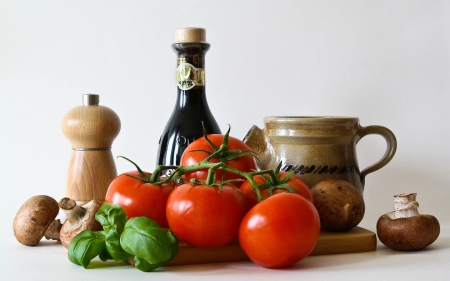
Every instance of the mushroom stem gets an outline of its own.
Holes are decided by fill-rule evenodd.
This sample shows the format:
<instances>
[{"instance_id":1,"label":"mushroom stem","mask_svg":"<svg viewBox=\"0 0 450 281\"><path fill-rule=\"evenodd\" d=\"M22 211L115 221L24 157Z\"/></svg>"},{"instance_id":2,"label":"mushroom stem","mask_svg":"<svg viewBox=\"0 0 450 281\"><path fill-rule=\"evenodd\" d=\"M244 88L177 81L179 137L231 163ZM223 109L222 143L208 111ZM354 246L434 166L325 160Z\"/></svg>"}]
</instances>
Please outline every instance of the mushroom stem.
<instances>
[{"instance_id":1,"label":"mushroom stem","mask_svg":"<svg viewBox=\"0 0 450 281\"><path fill-rule=\"evenodd\" d=\"M419 215L419 211L418 210L419 204L416 200L416 197L417 193L404 193L402 194L398 194L394 195L394 207L395 211L392 212L387 214L389 216L393 219L400 218L406 218L415 216Z\"/></svg>"},{"instance_id":2,"label":"mushroom stem","mask_svg":"<svg viewBox=\"0 0 450 281\"><path fill-rule=\"evenodd\" d=\"M66 220L69 222L70 228L65 230L68 231L78 228L84 220L89 218L89 213L87 213L87 209L84 205L83 207L78 205L77 204L75 200L66 197L62 199L61 199L59 203L59 206L61 210L65 213L66 217ZM87 218L84 217L87 215Z\"/></svg>"},{"instance_id":3,"label":"mushroom stem","mask_svg":"<svg viewBox=\"0 0 450 281\"><path fill-rule=\"evenodd\" d=\"M69 247L70 243L75 236L84 230L88 229L94 231L103 229L101 225L95 218L95 214L101 206L101 202L94 200L89 201L88 203L80 207L75 200L65 197L58 203L60 209L64 212L66 216L66 220L61 228L60 235L60 239L62 244L67 248Z\"/></svg>"}]
</instances>

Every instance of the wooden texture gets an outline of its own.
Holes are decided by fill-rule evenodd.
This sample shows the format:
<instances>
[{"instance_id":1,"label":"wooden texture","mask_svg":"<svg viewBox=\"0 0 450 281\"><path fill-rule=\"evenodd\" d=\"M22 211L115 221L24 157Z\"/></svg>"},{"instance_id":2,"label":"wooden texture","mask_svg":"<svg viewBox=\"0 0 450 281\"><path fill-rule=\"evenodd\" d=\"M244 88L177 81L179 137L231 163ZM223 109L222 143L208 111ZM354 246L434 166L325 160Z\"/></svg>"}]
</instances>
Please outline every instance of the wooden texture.
<instances>
[{"instance_id":1,"label":"wooden texture","mask_svg":"<svg viewBox=\"0 0 450 281\"><path fill-rule=\"evenodd\" d=\"M103 202L105 199L106 193L110 183L117 175L115 163L112 154L110 150L102 150L98 151L72 151L72 154L68 171L66 191L66 196L77 201L78 205L82 205L93 199Z\"/></svg>"},{"instance_id":2,"label":"wooden texture","mask_svg":"<svg viewBox=\"0 0 450 281\"><path fill-rule=\"evenodd\" d=\"M314 249L310 256L350 253L373 251L376 249L377 240L375 233L360 227L356 227L346 232L322 232ZM191 247L185 244L180 244L179 252L176 257L167 264L169 266L180 265L199 264L223 262L245 261L249 260L248 256L244 253L238 243L235 243L224 247L216 248L197 248ZM135 264L131 257L128 261L131 264Z\"/></svg>"},{"instance_id":3,"label":"wooden texture","mask_svg":"<svg viewBox=\"0 0 450 281\"><path fill-rule=\"evenodd\" d=\"M107 107L98 105L84 105L73 108L65 115L62 122L62 130L66 137L70 142L73 148L68 171L66 190L66 196L77 201L78 204L82 204L93 199L103 201L110 183L117 175L115 163L112 155L111 148L113 142L120 130L121 125L120 120L116 113Z\"/></svg>"},{"instance_id":4,"label":"wooden texture","mask_svg":"<svg viewBox=\"0 0 450 281\"><path fill-rule=\"evenodd\" d=\"M67 112L62 121L62 129L64 134L71 144L73 148L105 148L110 147L120 131L121 124L118 116L114 111L107 107L99 105L91 105L87 106L78 106Z\"/></svg>"},{"instance_id":5,"label":"wooden texture","mask_svg":"<svg viewBox=\"0 0 450 281\"><path fill-rule=\"evenodd\" d=\"M356 227L346 232L321 232L318 243L316 245L311 255L325 255L347 253L374 251L376 248L377 243L376 234L370 231L360 227Z\"/></svg>"}]
</instances>

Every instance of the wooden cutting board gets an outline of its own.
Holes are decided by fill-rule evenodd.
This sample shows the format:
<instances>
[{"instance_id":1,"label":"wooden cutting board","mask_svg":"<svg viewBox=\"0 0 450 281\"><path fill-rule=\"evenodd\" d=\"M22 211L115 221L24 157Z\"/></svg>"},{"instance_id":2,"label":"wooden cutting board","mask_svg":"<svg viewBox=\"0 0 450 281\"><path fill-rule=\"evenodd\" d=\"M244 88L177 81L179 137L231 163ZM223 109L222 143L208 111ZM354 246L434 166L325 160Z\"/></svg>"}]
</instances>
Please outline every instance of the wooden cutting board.
<instances>
[{"instance_id":1,"label":"wooden cutting board","mask_svg":"<svg viewBox=\"0 0 450 281\"><path fill-rule=\"evenodd\" d=\"M376 249L377 241L375 233L360 227L356 227L346 232L321 232L319 239L313 251L310 255L323 255L349 253L373 251ZM167 266L211 263L224 262L243 261L249 260L248 256L244 253L238 243L235 243L224 247L216 248L197 248L191 247L185 244L180 244L179 251L176 257L167 264ZM133 264L133 259L128 261Z\"/></svg>"}]
</instances>

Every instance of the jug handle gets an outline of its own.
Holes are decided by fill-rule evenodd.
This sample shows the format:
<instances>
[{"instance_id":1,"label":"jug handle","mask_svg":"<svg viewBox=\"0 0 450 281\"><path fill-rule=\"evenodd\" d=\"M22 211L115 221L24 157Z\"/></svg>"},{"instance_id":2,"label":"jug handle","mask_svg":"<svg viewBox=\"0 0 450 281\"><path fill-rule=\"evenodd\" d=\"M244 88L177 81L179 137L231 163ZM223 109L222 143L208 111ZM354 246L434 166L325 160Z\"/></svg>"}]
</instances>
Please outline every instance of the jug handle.
<instances>
[{"instance_id":1,"label":"jug handle","mask_svg":"<svg viewBox=\"0 0 450 281\"><path fill-rule=\"evenodd\" d=\"M378 170L388 164L391 160L395 154L397 147L397 143L395 135L388 129L386 127L373 125L374 126L369 126L365 127L359 126L358 134L360 139L368 135L372 134L376 134L382 136L386 141L387 147L384 155L379 161L363 170L362 171L360 177L361 183L364 184L365 182L365 177L369 174Z\"/></svg>"}]
</instances>

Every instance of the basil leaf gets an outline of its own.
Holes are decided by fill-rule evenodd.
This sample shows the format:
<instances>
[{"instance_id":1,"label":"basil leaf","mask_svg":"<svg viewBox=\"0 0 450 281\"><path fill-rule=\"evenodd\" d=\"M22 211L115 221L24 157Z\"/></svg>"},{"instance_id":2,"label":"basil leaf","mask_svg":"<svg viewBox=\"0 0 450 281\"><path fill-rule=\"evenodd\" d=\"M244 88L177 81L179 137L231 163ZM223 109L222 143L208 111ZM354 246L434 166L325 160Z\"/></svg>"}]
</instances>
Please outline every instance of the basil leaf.
<instances>
[{"instance_id":1,"label":"basil leaf","mask_svg":"<svg viewBox=\"0 0 450 281\"><path fill-rule=\"evenodd\" d=\"M96 220L100 222L106 234L113 228L116 228L119 233L123 231L127 218L126 214L122 207L118 205L109 203L105 201L97 212L95 216Z\"/></svg>"},{"instance_id":2,"label":"basil leaf","mask_svg":"<svg viewBox=\"0 0 450 281\"><path fill-rule=\"evenodd\" d=\"M158 263L154 264L151 264L144 259L141 258L137 256L134 257L135 264L135 268L136 268L144 272L149 272L154 270L165 264L165 262Z\"/></svg>"},{"instance_id":3,"label":"basil leaf","mask_svg":"<svg viewBox=\"0 0 450 281\"><path fill-rule=\"evenodd\" d=\"M70 244L68 251L68 256L70 261L77 265L81 265L85 268L87 268L91 260L102 253L102 257L105 257L104 252L106 249L105 238L105 234L103 231L93 232L89 230L85 230L75 236Z\"/></svg>"},{"instance_id":4,"label":"basil leaf","mask_svg":"<svg viewBox=\"0 0 450 281\"><path fill-rule=\"evenodd\" d=\"M171 257L171 249L169 244L169 240L164 230L160 228L158 224L150 219L145 217L136 217L129 219L125 226L124 231L121 235L120 239L120 243L125 251L132 255L134 255L145 260L151 264L155 264L166 261Z\"/></svg>"},{"instance_id":5,"label":"basil leaf","mask_svg":"<svg viewBox=\"0 0 450 281\"><path fill-rule=\"evenodd\" d=\"M178 254L179 246L178 240L173 234L170 230L167 230L166 235L168 237L170 249L171 249L171 255L168 261L167 262L171 260Z\"/></svg>"},{"instance_id":6,"label":"basil leaf","mask_svg":"<svg viewBox=\"0 0 450 281\"><path fill-rule=\"evenodd\" d=\"M116 228L111 228L113 229L110 229L105 238L106 248L111 257L116 261L122 261L126 259L131 255L124 251L120 244L120 235Z\"/></svg>"},{"instance_id":7,"label":"basil leaf","mask_svg":"<svg viewBox=\"0 0 450 281\"><path fill-rule=\"evenodd\" d=\"M178 239L168 230L167 229L166 235L168 239L170 250L171 248L171 254L169 259L165 261L154 264L151 264L144 259L141 258L137 256L134 257L135 265L136 268L142 271L147 272L152 271L164 265L175 257L178 252Z\"/></svg>"},{"instance_id":8,"label":"basil leaf","mask_svg":"<svg viewBox=\"0 0 450 281\"><path fill-rule=\"evenodd\" d=\"M112 260L114 259L108 251L106 247L105 248L99 255L100 260L104 261L105 263L108 260Z\"/></svg>"}]
</instances>

